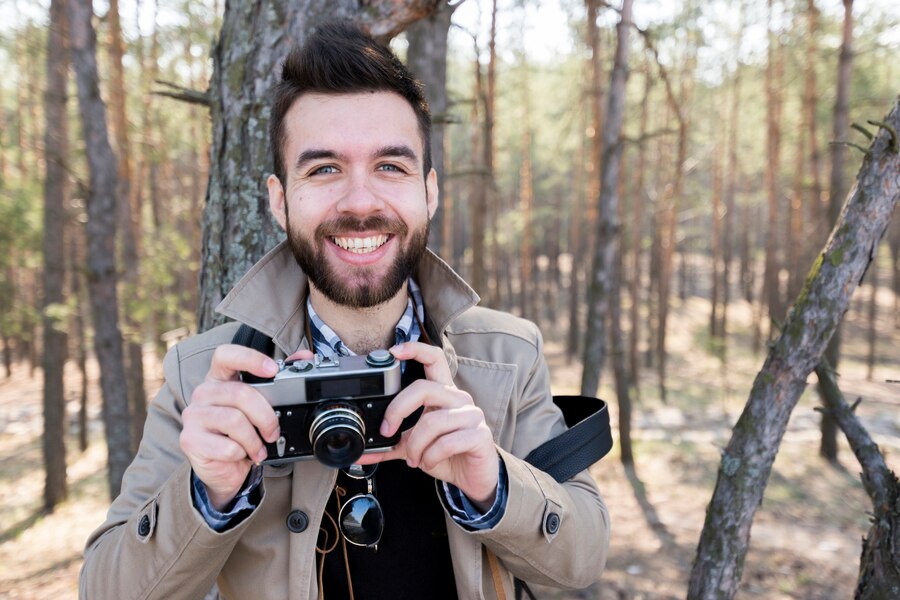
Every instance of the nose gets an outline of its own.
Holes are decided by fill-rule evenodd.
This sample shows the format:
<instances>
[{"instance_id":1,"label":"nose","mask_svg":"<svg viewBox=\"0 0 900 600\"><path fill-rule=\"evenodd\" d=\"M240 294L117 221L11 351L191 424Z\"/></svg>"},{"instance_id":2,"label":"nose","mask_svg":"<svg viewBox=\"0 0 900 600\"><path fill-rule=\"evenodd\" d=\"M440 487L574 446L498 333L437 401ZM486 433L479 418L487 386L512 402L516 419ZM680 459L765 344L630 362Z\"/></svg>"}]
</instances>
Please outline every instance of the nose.
<instances>
[{"instance_id":1,"label":"nose","mask_svg":"<svg viewBox=\"0 0 900 600\"><path fill-rule=\"evenodd\" d=\"M348 184L337 204L336 208L338 212L365 215L376 213L384 209L384 202L375 190L374 186L367 173L356 172L348 179Z\"/></svg>"}]
</instances>

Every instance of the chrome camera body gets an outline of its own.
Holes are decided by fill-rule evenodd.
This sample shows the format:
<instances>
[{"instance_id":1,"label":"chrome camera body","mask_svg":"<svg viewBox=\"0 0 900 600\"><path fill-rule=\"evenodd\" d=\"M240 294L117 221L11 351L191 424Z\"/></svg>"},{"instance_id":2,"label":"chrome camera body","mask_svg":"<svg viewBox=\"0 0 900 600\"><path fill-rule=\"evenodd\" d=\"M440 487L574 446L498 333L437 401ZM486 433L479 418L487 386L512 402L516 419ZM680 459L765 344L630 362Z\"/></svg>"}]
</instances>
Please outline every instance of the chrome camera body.
<instances>
[{"instance_id":1,"label":"chrome camera body","mask_svg":"<svg viewBox=\"0 0 900 600\"><path fill-rule=\"evenodd\" d=\"M365 356L344 356L329 358L316 355L313 360L278 361L279 371L271 381L251 384L273 405L280 424L280 437L273 443L266 443L267 458L263 463L277 465L314 457L327 466L340 469L356 462L363 453L384 452L392 449L399 440L403 427L392 437L383 437L379 431L387 406L401 389L400 363L386 350L376 350Z\"/></svg>"}]
</instances>

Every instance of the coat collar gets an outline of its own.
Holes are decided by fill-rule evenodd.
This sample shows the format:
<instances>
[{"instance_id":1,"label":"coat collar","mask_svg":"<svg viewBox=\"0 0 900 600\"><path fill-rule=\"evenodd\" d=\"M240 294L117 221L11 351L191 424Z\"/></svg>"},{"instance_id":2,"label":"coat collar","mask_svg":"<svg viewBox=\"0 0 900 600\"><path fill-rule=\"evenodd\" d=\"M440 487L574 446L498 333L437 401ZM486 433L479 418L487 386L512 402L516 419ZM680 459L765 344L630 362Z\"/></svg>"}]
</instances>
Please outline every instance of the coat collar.
<instances>
[{"instance_id":1,"label":"coat collar","mask_svg":"<svg viewBox=\"0 0 900 600\"><path fill-rule=\"evenodd\" d=\"M305 336L305 299L308 293L308 279L297 264L286 241L282 241L270 251L247 272L216 308L217 313L246 324L271 337L285 355L309 346ZM471 287L442 260L427 249L414 275L422 291L425 308L426 329L433 342L443 346L444 334L451 323L461 314L478 303L479 297Z\"/></svg>"}]
</instances>

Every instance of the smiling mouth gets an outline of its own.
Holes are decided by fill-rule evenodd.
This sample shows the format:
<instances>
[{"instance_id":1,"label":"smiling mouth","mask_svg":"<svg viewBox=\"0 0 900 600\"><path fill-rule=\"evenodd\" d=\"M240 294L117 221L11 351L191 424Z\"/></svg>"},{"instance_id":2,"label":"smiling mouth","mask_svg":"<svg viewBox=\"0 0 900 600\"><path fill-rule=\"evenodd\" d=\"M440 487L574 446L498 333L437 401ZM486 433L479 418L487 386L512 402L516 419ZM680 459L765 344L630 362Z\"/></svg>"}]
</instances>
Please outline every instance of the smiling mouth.
<instances>
[{"instance_id":1,"label":"smiling mouth","mask_svg":"<svg viewBox=\"0 0 900 600\"><path fill-rule=\"evenodd\" d=\"M339 247L350 252L358 254L365 254L373 252L382 246L390 239L389 235L383 234L379 235L361 238L362 237L342 237L332 236L331 241Z\"/></svg>"}]
</instances>

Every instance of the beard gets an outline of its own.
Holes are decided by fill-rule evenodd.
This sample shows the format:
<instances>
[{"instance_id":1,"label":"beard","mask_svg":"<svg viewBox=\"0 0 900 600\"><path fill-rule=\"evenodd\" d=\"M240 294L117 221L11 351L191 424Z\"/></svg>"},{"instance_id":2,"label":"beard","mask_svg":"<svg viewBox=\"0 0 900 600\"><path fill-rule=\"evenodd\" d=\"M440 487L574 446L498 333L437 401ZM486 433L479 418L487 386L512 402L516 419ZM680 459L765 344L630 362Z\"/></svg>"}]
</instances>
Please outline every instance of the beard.
<instances>
[{"instance_id":1,"label":"beard","mask_svg":"<svg viewBox=\"0 0 900 600\"><path fill-rule=\"evenodd\" d=\"M421 227L410 235L408 226L398 219L390 219L382 215L375 215L362 219L346 215L321 224L314 231L312 240L292 228L289 213L285 215L288 242L296 261L313 285L334 303L353 308L370 308L386 302L395 296L412 274L426 250L430 229L430 219ZM331 267L326 258L325 247L331 237L367 231L378 231L388 233L397 240L399 248L396 257L383 276L377 278L374 267L350 267L356 272L349 278L342 278Z\"/></svg>"}]
</instances>

